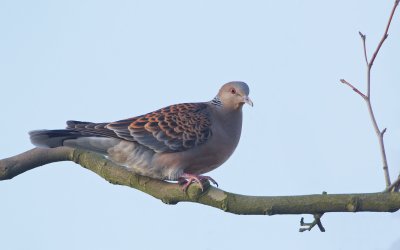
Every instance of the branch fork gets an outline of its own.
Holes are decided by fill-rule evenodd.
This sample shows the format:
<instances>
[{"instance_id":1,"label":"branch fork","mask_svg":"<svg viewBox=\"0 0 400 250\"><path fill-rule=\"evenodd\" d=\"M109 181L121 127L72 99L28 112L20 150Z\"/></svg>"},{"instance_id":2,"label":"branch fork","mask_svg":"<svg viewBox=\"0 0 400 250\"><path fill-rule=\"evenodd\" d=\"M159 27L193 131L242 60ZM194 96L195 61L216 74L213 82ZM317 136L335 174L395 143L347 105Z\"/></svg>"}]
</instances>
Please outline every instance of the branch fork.
<instances>
[{"instance_id":1,"label":"branch fork","mask_svg":"<svg viewBox=\"0 0 400 250\"><path fill-rule=\"evenodd\" d=\"M306 223L305 224L303 216L300 221L300 223L301 229L300 227L299 232L311 231L315 226L316 224L321 232L325 232L325 228L323 226L321 220L321 216L322 218L323 214L314 214L314 221L310 223Z\"/></svg>"},{"instance_id":2,"label":"branch fork","mask_svg":"<svg viewBox=\"0 0 400 250\"><path fill-rule=\"evenodd\" d=\"M378 138L383 168L384 175L386 186L386 190L393 190L398 191L400 183L399 185L400 174L395 186L391 183L388 164L386 154L384 142L383 138L385 133L387 129L380 130L375 117L372 106L371 101L371 70L375 60L383 44L388 37L388 33L391 23L393 17L400 0L396 0L392 8L389 19L386 26L384 33L370 60L368 60L366 44L366 35L361 32L359 34L362 40L363 45L364 57L366 65L367 71L367 93L365 94L363 93L353 85L344 79L339 80L343 83L348 86L365 100L367 105L370 117L376 134Z\"/></svg>"}]
</instances>

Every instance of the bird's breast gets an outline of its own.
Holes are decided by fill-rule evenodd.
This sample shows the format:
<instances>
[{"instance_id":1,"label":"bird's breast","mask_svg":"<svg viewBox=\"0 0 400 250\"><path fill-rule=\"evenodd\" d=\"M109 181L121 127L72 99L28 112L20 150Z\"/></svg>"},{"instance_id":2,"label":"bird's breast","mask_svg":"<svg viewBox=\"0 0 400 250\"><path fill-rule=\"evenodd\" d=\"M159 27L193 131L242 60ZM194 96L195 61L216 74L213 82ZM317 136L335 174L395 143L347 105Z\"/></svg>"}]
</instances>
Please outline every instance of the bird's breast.
<instances>
[{"instance_id":1,"label":"bird's breast","mask_svg":"<svg viewBox=\"0 0 400 250\"><path fill-rule=\"evenodd\" d=\"M187 159L186 163L185 172L195 174L203 174L216 168L223 164L232 154L236 148L240 140L242 124L242 113L238 112L237 114L227 117L217 117L217 119L224 119L221 121L214 121L212 127L212 136L207 143L196 148L190 155L191 159Z\"/></svg>"}]
</instances>

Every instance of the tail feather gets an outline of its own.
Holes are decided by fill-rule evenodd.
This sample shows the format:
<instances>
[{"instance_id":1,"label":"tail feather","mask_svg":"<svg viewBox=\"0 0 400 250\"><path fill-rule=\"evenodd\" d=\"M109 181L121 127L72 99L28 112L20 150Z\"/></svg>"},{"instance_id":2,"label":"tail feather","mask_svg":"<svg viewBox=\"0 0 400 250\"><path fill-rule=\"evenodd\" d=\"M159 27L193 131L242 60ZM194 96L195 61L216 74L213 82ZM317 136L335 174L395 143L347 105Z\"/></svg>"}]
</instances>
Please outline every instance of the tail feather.
<instances>
[{"instance_id":1,"label":"tail feather","mask_svg":"<svg viewBox=\"0 0 400 250\"><path fill-rule=\"evenodd\" d=\"M52 148L63 146L78 148L95 152L106 155L109 148L113 147L118 144L122 140L114 138L106 137L95 135L89 135L84 132L65 129L66 130L38 130L29 132L31 141L33 144L39 147Z\"/></svg>"},{"instance_id":2,"label":"tail feather","mask_svg":"<svg viewBox=\"0 0 400 250\"><path fill-rule=\"evenodd\" d=\"M81 137L82 135L78 132L71 130L37 130L29 132L31 142L35 145L40 147L44 147L51 148L63 146L63 144L65 140L74 139Z\"/></svg>"},{"instance_id":3,"label":"tail feather","mask_svg":"<svg viewBox=\"0 0 400 250\"><path fill-rule=\"evenodd\" d=\"M97 123L74 121L67 121L67 129L51 130L37 130L29 132L31 142L38 147L54 148L56 147L65 146L93 151L103 154L107 154L107 150L120 142L122 140L111 130L106 128L108 123Z\"/></svg>"}]
</instances>

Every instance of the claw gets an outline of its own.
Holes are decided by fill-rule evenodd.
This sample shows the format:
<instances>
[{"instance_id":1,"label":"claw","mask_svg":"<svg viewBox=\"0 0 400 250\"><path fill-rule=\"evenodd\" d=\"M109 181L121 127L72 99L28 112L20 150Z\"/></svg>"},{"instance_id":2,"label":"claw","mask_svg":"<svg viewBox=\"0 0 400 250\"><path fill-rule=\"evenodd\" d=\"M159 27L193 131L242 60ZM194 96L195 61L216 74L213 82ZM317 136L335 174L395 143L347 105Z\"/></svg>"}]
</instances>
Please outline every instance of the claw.
<instances>
[{"instance_id":1,"label":"claw","mask_svg":"<svg viewBox=\"0 0 400 250\"><path fill-rule=\"evenodd\" d=\"M212 177L208 176L199 176L201 180L208 180L209 181L218 187L218 184Z\"/></svg>"},{"instance_id":2,"label":"claw","mask_svg":"<svg viewBox=\"0 0 400 250\"><path fill-rule=\"evenodd\" d=\"M182 176L178 178L178 181L179 185L182 185L182 189L185 193L191 183L196 182L200 185L202 191L204 191L203 181L209 181L218 187L218 183L212 178L208 176L195 175L189 174L183 174Z\"/></svg>"}]
</instances>

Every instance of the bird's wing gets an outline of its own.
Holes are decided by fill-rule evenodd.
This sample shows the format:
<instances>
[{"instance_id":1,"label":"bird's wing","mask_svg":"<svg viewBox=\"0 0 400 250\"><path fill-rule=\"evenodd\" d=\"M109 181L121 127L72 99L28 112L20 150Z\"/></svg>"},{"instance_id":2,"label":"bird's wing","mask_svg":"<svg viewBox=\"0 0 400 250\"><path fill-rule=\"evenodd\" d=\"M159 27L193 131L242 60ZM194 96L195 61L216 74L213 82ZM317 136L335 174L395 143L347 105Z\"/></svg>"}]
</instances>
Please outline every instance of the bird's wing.
<instances>
[{"instance_id":1,"label":"bird's wing","mask_svg":"<svg viewBox=\"0 0 400 250\"><path fill-rule=\"evenodd\" d=\"M106 126L110 123L97 123L87 122L77 121L69 120L71 121L67 121L67 125L66 129L79 132L80 135L87 136L113 137L118 138L116 134L111 130L107 129Z\"/></svg>"},{"instance_id":2,"label":"bird's wing","mask_svg":"<svg viewBox=\"0 0 400 250\"><path fill-rule=\"evenodd\" d=\"M178 152L187 150L199 145L203 144L212 136L210 115L206 103L183 103L169 106L153 112L140 116L107 124L104 128L118 136L119 138L130 141L134 141L157 152Z\"/></svg>"}]
</instances>

